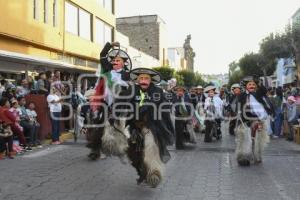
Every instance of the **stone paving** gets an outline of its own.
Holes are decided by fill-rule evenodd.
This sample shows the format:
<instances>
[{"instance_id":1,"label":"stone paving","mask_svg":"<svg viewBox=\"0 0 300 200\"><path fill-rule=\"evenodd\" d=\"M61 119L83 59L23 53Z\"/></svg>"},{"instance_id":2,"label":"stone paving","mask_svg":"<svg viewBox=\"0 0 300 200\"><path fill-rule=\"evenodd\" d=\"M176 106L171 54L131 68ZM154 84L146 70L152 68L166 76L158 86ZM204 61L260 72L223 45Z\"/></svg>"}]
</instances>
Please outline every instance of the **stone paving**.
<instances>
[{"instance_id":1,"label":"stone paving","mask_svg":"<svg viewBox=\"0 0 300 200\"><path fill-rule=\"evenodd\" d=\"M128 164L124 165L116 158L108 158L94 162L87 160L88 149L85 148L84 139L75 144L71 141L59 146L48 146L44 149L20 156L13 160L6 160L0 161L0 199L7 200L113 200L186 200L216 199L258 200L295 200L300 199L300 146L282 139L272 140L265 153L264 160L261 165L253 165L249 167L239 167L234 158L234 137L224 133L223 141L207 144L203 143L203 136L198 135L199 143L195 146L190 146L185 150L178 151L171 149L172 158L166 166L166 174L163 182L158 188L153 189L145 185L138 186L135 180L137 176L134 169Z\"/></svg>"}]
</instances>

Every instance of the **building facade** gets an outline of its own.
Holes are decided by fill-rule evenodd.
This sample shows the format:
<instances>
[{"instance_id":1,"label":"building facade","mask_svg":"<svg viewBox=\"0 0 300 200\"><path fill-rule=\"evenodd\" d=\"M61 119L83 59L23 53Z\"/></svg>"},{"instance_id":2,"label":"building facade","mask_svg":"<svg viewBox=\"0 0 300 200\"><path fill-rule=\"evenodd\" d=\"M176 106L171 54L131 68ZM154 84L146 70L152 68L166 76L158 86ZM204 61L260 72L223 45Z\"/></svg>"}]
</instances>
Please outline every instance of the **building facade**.
<instances>
[{"instance_id":1,"label":"building facade","mask_svg":"<svg viewBox=\"0 0 300 200\"><path fill-rule=\"evenodd\" d=\"M15 72L39 71L50 70L54 68L65 69L72 71L80 71L95 72L99 66L99 53L105 43L113 41L115 37L115 21L114 8L115 0L28 0L24 1L16 0L10 0L8 1L1 1L0 6L1 17L0 20L0 71Z\"/></svg>"},{"instance_id":2,"label":"building facade","mask_svg":"<svg viewBox=\"0 0 300 200\"><path fill-rule=\"evenodd\" d=\"M116 20L116 30L125 35L129 38L130 45L135 48L159 60L160 61L160 65L164 66L166 65L167 57L166 26L165 22L157 15L147 15L143 16L138 16L118 18Z\"/></svg>"},{"instance_id":3,"label":"building facade","mask_svg":"<svg viewBox=\"0 0 300 200\"><path fill-rule=\"evenodd\" d=\"M160 64L159 60L137 49L131 46L130 43L129 38L125 35L117 31L116 32L116 41L120 42L121 48L122 49L127 52L131 59L133 67L134 70L134 68L143 67L150 68L155 67L160 65Z\"/></svg>"}]
</instances>

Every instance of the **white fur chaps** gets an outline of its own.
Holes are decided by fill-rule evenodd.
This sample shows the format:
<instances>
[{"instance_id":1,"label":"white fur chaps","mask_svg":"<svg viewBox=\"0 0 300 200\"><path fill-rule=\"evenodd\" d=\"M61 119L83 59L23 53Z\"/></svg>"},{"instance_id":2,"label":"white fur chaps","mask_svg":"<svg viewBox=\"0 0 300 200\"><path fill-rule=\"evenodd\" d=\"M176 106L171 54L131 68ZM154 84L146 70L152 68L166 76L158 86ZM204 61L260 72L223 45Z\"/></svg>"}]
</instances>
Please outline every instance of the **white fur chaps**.
<instances>
[{"instance_id":1,"label":"white fur chaps","mask_svg":"<svg viewBox=\"0 0 300 200\"><path fill-rule=\"evenodd\" d=\"M144 136L144 162L146 173L146 183L153 187L157 187L157 186L162 180L163 175L164 171L164 164L161 160L159 150L159 148L152 133L150 129L144 128L142 129L142 133Z\"/></svg>"},{"instance_id":2,"label":"white fur chaps","mask_svg":"<svg viewBox=\"0 0 300 200\"><path fill-rule=\"evenodd\" d=\"M236 134L236 152L235 150L237 160L240 165L249 165L251 160L254 160L255 163L258 163L262 161L262 153L264 148L269 141L269 137L266 130L267 126L266 125L267 121L263 121L263 125L261 130L257 130L255 138L252 139L251 132L251 128L247 127L242 124L237 127Z\"/></svg>"},{"instance_id":3,"label":"white fur chaps","mask_svg":"<svg viewBox=\"0 0 300 200\"><path fill-rule=\"evenodd\" d=\"M125 128L125 120L116 120L114 124L114 127L109 124L109 122L106 122L104 130L104 133L102 137L102 152L109 156L117 156L121 158L123 158L126 154L126 152L128 148L128 143L127 141L129 137L129 132L127 128Z\"/></svg>"}]
</instances>

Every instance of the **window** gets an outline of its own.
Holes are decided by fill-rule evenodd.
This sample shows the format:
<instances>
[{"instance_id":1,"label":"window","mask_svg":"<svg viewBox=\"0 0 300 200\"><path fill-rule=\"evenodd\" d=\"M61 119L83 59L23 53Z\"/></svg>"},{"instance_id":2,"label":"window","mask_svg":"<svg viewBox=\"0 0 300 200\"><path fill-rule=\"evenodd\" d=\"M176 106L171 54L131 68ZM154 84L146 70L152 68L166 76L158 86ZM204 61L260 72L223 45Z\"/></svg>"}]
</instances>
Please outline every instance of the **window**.
<instances>
[{"instance_id":1,"label":"window","mask_svg":"<svg viewBox=\"0 0 300 200\"><path fill-rule=\"evenodd\" d=\"M91 19L91 14L84 10L75 6L75 5L72 4L67 2L65 4L65 30L81 37L88 40L91 40L92 36L91 34L92 32L91 26L92 28Z\"/></svg>"},{"instance_id":2,"label":"window","mask_svg":"<svg viewBox=\"0 0 300 200\"><path fill-rule=\"evenodd\" d=\"M44 18L44 23L47 23L48 21L48 0L44 0L43 10Z\"/></svg>"},{"instance_id":3,"label":"window","mask_svg":"<svg viewBox=\"0 0 300 200\"><path fill-rule=\"evenodd\" d=\"M33 18L37 20L38 20L38 1L40 0L33 0Z\"/></svg>"},{"instance_id":4,"label":"window","mask_svg":"<svg viewBox=\"0 0 300 200\"><path fill-rule=\"evenodd\" d=\"M104 0L104 6L108 11L113 12L113 7L112 0Z\"/></svg>"},{"instance_id":5,"label":"window","mask_svg":"<svg viewBox=\"0 0 300 200\"><path fill-rule=\"evenodd\" d=\"M96 31L95 38L95 42L99 44L102 44L103 46L104 42L104 22L97 18L96 19L96 28L95 33Z\"/></svg>"},{"instance_id":6,"label":"window","mask_svg":"<svg viewBox=\"0 0 300 200\"><path fill-rule=\"evenodd\" d=\"M97 18L96 19L96 29L95 42L101 45L103 45L107 42L112 42L112 40L113 28L105 23L101 20Z\"/></svg>"},{"instance_id":7,"label":"window","mask_svg":"<svg viewBox=\"0 0 300 200\"><path fill-rule=\"evenodd\" d=\"M78 8L71 4L67 2L65 4L65 27L66 31L67 31L74 34L78 35Z\"/></svg>"},{"instance_id":8,"label":"window","mask_svg":"<svg viewBox=\"0 0 300 200\"><path fill-rule=\"evenodd\" d=\"M57 20L58 16L56 15L58 15L57 0L53 0L53 26L56 27L57 25L57 23L58 21L57 22L58 18Z\"/></svg>"},{"instance_id":9,"label":"window","mask_svg":"<svg viewBox=\"0 0 300 200\"><path fill-rule=\"evenodd\" d=\"M88 40L91 40L91 14L81 9L79 9L79 36L80 36Z\"/></svg>"},{"instance_id":10,"label":"window","mask_svg":"<svg viewBox=\"0 0 300 200\"><path fill-rule=\"evenodd\" d=\"M96 0L97 4L98 4L103 7L104 7L104 0Z\"/></svg>"},{"instance_id":11,"label":"window","mask_svg":"<svg viewBox=\"0 0 300 200\"><path fill-rule=\"evenodd\" d=\"M112 42L112 27L110 26L105 24L105 28L104 33L105 31L104 39L104 43L108 42Z\"/></svg>"},{"instance_id":12,"label":"window","mask_svg":"<svg viewBox=\"0 0 300 200\"><path fill-rule=\"evenodd\" d=\"M108 11L113 12L113 4L112 0L96 0L97 3L101 6L108 10Z\"/></svg>"}]
</instances>

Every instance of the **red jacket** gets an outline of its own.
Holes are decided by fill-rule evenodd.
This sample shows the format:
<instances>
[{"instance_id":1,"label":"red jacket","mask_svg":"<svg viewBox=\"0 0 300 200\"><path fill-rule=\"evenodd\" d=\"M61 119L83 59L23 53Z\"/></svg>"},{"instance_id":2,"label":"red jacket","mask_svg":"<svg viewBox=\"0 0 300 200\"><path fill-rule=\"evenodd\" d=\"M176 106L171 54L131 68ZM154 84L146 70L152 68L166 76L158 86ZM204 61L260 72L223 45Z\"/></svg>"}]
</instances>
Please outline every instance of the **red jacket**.
<instances>
[{"instance_id":1,"label":"red jacket","mask_svg":"<svg viewBox=\"0 0 300 200\"><path fill-rule=\"evenodd\" d=\"M15 122L15 118L13 113L9 111L9 109L4 107L0 107L0 121L2 121L6 124L13 124Z\"/></svg>"}]
</instances>

